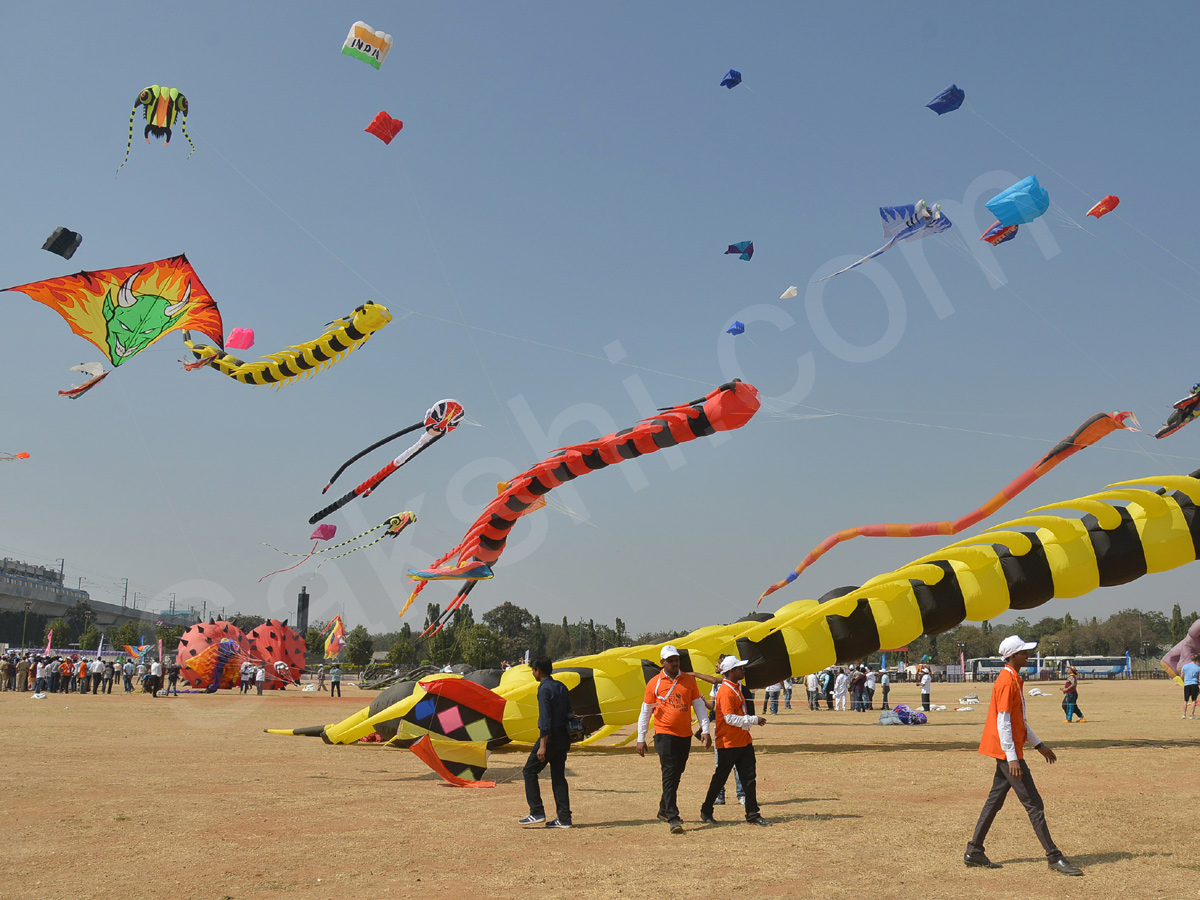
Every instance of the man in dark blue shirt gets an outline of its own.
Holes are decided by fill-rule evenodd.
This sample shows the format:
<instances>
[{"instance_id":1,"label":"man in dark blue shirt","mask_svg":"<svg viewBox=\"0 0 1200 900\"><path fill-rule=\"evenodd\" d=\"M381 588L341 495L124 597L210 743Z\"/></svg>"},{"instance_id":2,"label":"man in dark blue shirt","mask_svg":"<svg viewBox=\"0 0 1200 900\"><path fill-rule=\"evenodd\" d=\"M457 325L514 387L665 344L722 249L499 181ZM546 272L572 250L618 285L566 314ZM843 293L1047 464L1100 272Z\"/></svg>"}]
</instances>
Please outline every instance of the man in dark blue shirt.
<instances>
[{"instance_id":1,"label":"man in dark blue shirt","mask_svg":"<svg viewBox=\"0 0 1200 900\"><path fill-rule=\"evenodd\" d=\"M544 826L550 828L570 828L572 823L568 785L565 775L565 763L570 744L566 722L571 712L568 688L552 678L553 665L549 658L541 657L534 661L532 668L534 678L538 682L539 728L540 736L523 770L526 792L530 813L518 821L521 826ZM550 768L552 788L556 806L556 819L547 821L537 776L548 764Z\"/></svg>"}]
</instances>

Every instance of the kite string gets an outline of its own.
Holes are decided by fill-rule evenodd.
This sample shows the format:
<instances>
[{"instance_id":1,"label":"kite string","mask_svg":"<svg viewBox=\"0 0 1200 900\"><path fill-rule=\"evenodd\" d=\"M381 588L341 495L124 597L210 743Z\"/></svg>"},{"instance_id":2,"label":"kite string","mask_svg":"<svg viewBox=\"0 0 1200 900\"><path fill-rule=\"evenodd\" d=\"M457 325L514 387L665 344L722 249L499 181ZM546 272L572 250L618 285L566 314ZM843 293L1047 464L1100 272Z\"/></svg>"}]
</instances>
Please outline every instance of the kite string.
<instances>
[{"instance_id":1,"label":"kite string","mask_svg":"<svg viewBox=\"0 0 1200 900\"><path fill-rule=\"evenodd\" d=\"M283 215L379 297L407 314L481 333L525 343L606 363L711 387L712 381L660 370L623 361L613 361L604 356L536 340L528 337L486 328L463 321L459 321L399 305L297 220L223 154L209 139L202 137L202 141L207 145L240 177L253 188Z\"/></svg>"}]
</instances>

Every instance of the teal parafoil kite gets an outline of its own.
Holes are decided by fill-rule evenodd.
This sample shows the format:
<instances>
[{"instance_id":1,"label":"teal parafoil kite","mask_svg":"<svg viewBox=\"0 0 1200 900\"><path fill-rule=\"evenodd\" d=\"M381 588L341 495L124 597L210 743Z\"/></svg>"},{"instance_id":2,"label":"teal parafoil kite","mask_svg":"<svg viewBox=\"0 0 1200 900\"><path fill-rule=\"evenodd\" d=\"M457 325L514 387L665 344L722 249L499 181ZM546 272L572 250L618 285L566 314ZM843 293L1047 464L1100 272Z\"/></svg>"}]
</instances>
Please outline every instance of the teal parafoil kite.
<instances>
[{"instance_id":1,"label":"teal parafoil kite","mask_svg":"<svg viewBox=\"0 0 1200 900\"><path fill-rule=\"evenodd\" d=\"M1041 187L1036 176L1031 175L996 195L985 206L995 216L999 225L1004 227L1029 223L1045 214L1049 207L1050 201L1048 192Z\"/></svg>"}]
</instances>

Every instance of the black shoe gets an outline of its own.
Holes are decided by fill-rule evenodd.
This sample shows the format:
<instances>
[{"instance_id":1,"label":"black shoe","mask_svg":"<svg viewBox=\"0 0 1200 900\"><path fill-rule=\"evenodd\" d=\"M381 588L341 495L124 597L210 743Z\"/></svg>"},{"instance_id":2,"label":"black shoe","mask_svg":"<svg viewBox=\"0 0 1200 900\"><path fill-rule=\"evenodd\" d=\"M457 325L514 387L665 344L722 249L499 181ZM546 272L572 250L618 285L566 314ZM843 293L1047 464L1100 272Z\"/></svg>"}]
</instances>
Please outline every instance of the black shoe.
<instances>
[{"instance_id":1,"label":"black shoe","mask_svg":"<svg viewBox=\"0 0 1200 900\"><path fill-rule=\"evenodd\" d=\"M545 815L540 815L532 813L521 819L519 819L517 824L524 827L535 826L540 826L545 824L547 820Z\"/></svg>"},{"instance_id":2,"label":"black shoe","mask_svg":"<svg viewBox=\"0 0 1200 900\"><path fill-rule=\"evenodd\" d=\"M1001 865L993 862L981 851L979 852L968 852L964 854L964 864L968 867L978 867L992 869L998 869L1003 867Z\"/></svg>"},{"instance_id":3,"label":"black shoe","mask_svg":"<svg viewBox=\"0 0 1200 900\"><path fill-rule=\"evenodd\" d=\"M708 825L714 825L718 823L712 813L707 813L701 810L700 815L700 823Z\"/></svg>"},{"instance_id":4,"label":"black shoe","mask_svg":"<svg viewBox=\"0 0 1200 900\"><path fill-rule=\"evenodd\" d=\"M771 826L773 823L765 819L761 815L747 820L748 824L759 826Z\"/></svg>"},{"instance_id":5,"label":"black shoe","mask_svg":"<svg viewBox=\"0 0 1200 900\"><path fill-rule=\"evenodd\" d=\"M1083 876L1083 870L1071 864L1063 857L1048 863L1050 869L1065 875L1074 876Z\"/></svg>"},{"instance_id":6,"label":"black shoe","mask_svg":"<svg viewBox=\"0 0 1200 900\"><path fill-rule=\"evenodd\" d=\"M682 821L678 819L674 819L669 822L671 834L682 834L685 832Z\"/></svg>"},{"instance_id":7,"label":"black shoe","mask_svg":"<svg viewBox=\"0 0 1200 900\"><path fill-rule=\"evenodd\" d=\"M660 821L667 822L669 821L669 817L665 813L659 812L657 815L657 817Z\"/></svg>"}]
</instances>

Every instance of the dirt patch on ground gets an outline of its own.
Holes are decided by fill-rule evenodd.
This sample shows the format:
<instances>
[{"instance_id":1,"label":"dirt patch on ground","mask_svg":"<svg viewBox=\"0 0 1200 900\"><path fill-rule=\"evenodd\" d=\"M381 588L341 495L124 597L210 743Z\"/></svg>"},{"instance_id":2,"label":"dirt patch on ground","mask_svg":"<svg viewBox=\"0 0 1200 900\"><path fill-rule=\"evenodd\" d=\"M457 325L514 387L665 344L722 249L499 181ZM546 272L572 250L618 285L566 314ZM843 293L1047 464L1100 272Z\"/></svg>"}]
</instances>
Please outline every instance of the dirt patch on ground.
<instances>
[{"instance_id":1,"label":"dirt patch on ground","mask_svg":"<svg viewBox=\"0 0 1200 900\"><path fill-rule=\"evenodd\" d=\"M576 827L570 831L522 830L514 823L526 810L520 772L527 749L494 753L489 775L501 783L493 790L459 790L444 785L409 752L368 745L334 748L316 739L267 735L262 729L334 723L369 703L374 695L351 688L342 700L291 691L263 696L56 695L42 702L12 693L0 694L4 839L0 841L0 896L41 900L126 897L243 900L280 897L323 898L615 898L667 891L673 896L901 900L1019 895L1071 898L1200 897L1200 862L1193 841L1200 720L1180 720L1181 690L1165 682L1083 683L1080 698L1087 723L1064 725L1057 698L1028 698L1031 725L1060 754L1057 766L1031 760L1053 835L1068 857L1087 871L1081 880L1050 873L1020 805L1011 796L988 841L988 853L1005 868L998 872L965 869L960 858L990 783L993 765L975 752L985 710L953 711L963 686L934 685L934 702L949 706L919 727L875 727L876 713L809 712L802 696L754 736L759 750L759 796L774 828L755 830L740 822L741 806L717 807L718 826L698 827L698 808L712 770L711 758L696 744L679 795L688 833L673 837L655 817L659 786L658 762L624 747L573 751L568 768ZM917 689L901 684L891 699L914 704Z\"/></svg>"}]
</instances>

